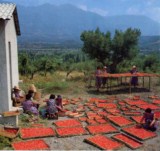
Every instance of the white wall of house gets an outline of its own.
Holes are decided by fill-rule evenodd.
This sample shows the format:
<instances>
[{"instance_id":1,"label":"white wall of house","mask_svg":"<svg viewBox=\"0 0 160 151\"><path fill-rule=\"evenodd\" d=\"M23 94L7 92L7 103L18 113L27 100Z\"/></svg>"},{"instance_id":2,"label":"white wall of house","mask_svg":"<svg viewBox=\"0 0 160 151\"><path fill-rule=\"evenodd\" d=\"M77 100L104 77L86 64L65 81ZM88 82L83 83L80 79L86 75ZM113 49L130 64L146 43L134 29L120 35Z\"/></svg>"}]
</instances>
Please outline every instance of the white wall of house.
<instances>
[{"instance_id":1,"label":"white wall of house","mask_svg":"<svg viewBox=\"0 0 160 151\"><path fill-rule=\"evenodd\" d=\"M17 40L16 28L15 26L14 19L12 16L11 20L6 21L5 36L6 47L6 51L11 53L11 57L9 58L7 59L9 59L11 63L10 62L11 70L10 68L11 73L10 75L12 78L11 82L12 86L13 89L13 86L18 85L19 80L18 65L18 55Z\"/></svg>"},{"instance_id":2,"label":"white wall of house","mask_svg":"<svg viewBox=\"0 0 160 151\"><path fill-rule=\"evenodd\" d=\"M11 94L11 89L12 89L14 85L18 85L19 78L18 69L18 64L17 41L17 36L14 22L14 18L13 17L9 20L0 20L0 104L1 102L0 108L0 112L9 111L10 111L12 107Z\"/></svg>"}]
</instances>

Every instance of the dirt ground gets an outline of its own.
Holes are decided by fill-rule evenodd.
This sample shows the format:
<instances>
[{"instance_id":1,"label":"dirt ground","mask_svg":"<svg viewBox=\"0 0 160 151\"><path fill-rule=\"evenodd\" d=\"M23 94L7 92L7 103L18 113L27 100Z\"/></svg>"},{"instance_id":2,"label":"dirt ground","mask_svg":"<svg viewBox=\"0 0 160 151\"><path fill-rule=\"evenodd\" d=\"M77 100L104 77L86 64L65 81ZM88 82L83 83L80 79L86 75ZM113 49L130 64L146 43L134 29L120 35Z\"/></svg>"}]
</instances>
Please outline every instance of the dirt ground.
<instances>
[{"instance_id":1,"label":"dirt ground","mask_svg":"<svg viewBox=\"0 0 160 151\"><path fill-rule=\"evenodd\" d=\"M126 86L120 89L118 88L112 88L112 91L105 88L104 89L100 89L100 93L96 91L95 87L92 87L88 88L83 85L79 86L77 86L77 89L81 87L81 91L79 93L75 93L75 91L68 92L63 94L62 95L63 98L69 98L67 99L77 98L81 97L84 100L95 97L98 98L104 99L112 96L116 96L116 97L121 99L126 98L131 98L136 95L138 95L143 99L149 102L151 101L148 97L148 96L157 95L160 97L160 93L159 92L160 88L157 84L158 79L153 81L150 91L148 88L146 83L146 88L142 88L141 84L136 88L132 88L131 92L130 92L128 87ZM89 137L92 135L83 135L81 136L76 136L61 138L55 137L51 137L43 138L48 145L49 145L51 150L100 150L100 149L96 147L85 142L84 143L84 139ZM160 130L157 130L157 137L144 141L142 141L144 144L142 148L141 148L137 150L144 150L148 151L152 150L155 151L159 151L160 147ZM49 120L47 121L46 122L47 126L54 128L53 122L57 120ZM44 96L42 100L41 105L44 105L43 100L49 97L49 94ZM59 120L61 120L68 119L67 115L66 117L59 117L58 121ZM120 150L131 150L131 149L125 146ZM110 137L115 134L104 134L104 136ZM114 125L116 128L120 129L120 128ZM74 109L71 107L70 105L70 109ZM82 126L85 126L85 122L84 125ZM84 103L83 101L82 104Z\"/></svg>"}]
</instances>

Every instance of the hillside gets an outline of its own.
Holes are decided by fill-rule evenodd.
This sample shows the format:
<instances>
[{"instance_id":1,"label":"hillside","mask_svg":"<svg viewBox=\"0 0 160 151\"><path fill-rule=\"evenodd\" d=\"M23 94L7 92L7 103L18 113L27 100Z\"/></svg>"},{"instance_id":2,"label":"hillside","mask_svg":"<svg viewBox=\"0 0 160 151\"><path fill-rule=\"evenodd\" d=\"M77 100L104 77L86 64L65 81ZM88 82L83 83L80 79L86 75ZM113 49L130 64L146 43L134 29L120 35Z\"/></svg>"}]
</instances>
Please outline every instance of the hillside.
<instances>
[{"instance_id":1,"label":"hillside","mask_svg":"<svg viewBox=\"0 0 160 151\"><path fill-rule=\"evenodd\" d=\"M101 31L105 32L109 31L113 33L116 29L124 30L130 27L140 29L142 33L142 36L160 35L160 24L145 16L126 15L122 16L117 16L103 17L94 13L84 11L74 6L69 4L63 5L58 6L49 4L45 4L43 5L30 7L18 6L18 11L21 30L22 35L18 38L20 43L29 43L33 42L38 43L49 43L60 44L67 43L68 41L76 45L80 43L80 35L82 31L87 30L93 30L99 27Z\"/></svg>"},{"instance_id":2,"label":"hillside","mask_svg":"<svg viewBox=\"0 0 160 151\"><path fill-rule=\"evenodd\" d=\"M160 50L160 36L142 36L141 38L140 36L139 44L141 49L149 50L152 51L156 50Z\"/></svg>"}]
</instances>

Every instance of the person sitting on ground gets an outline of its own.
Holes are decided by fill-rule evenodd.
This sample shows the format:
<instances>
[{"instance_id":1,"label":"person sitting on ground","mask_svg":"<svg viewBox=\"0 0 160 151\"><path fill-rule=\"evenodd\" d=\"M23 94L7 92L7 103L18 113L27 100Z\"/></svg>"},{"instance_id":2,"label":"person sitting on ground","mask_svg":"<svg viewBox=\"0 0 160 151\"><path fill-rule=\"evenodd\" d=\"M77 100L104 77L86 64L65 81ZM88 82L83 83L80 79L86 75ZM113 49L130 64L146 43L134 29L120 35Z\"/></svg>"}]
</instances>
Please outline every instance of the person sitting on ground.
<instances>
[{"instance_id":1,"label":"person sitting on ground","mask_svg":"<svg viewBox=\"0 0 160 151\"><path fill-rule=\"evenodd\" d=\"M32 96L29 94L26 95L26 100L23 102L22 103L23 108L24 112L24 113L38 115L39 114L38 110L34 105L34 104L31 99Z\"/></svg>"},{"instance_id":2,"label":"person sitting on ground","mask_svg":"<svg viewBox=\"0 0 160 151\"><path fill-rule=\"evenodd\" d=\"M61 95L58 95L56 99L56 103L58 111L62 111L63 113L63 110L62 99Z\"/></svg>"},{"instance_id":3,"label":"person sitting on ground","mask_svg":"<svg viewBox=\"0 0 160 151\"><path fill-rule=\"evenodd\" d=\"M11 95L13 102L13 106L16 106L16 104L20 104L21 106L21 104L25 99L25 95L23 91L17 86L14 86L12 93L12 97Z\"/></svg>"},{"instance_id":4,"label":"person sitting on ground","mask_svg":"<svg viewBox=\"0 0 160 151\"><path fill-rule=\"evenodd\" d=\"M49 100L45 103L47 103L47 107L46 110L48 119L49 118L57 118L58 120L58 112L56 103L55 99L55 95L53 94L51 94Z\"/></svg>"},{"instance_id":5,"label":"person sitting on ground","mask_svg":"<svg viewBox=\"0 0 160 151\"><path fill-rule=\"evenodd\" d=\"M145 129L153 131L156 131L158 125L157 124L158 120L159 119L155 118L155 115L150 108L147 108L145 111L141 120L140 123L143 127ZM142 125L143 121L145 121L144 125L143 123Z\"/></svg>"},{"instance_id":6,"label":"person sitting on ground","mask_svg":"<svg viewBox=\"0 0 160 151\"><path fill-rule=\"evenodd\" d=\"M33 96L34 98L34 91L33 90L29 90L28 93L30 96L31 94L31 100L35 105L35 106L38 110L40 103L39 105L39 101L38 103L36 100L34 100Z\"/></svg>"},{"instance_id":7,"label":"person sitting on ground","mask_svg":"<svg viewBox=\"0 0 160 151\"><path fill-rule=\"evenodd\" d=\"M32 96L34 100L39 101L41 98L41 93L37 91L37 89L34 84L31 84L28 89L28 91L32 91L34 93L32 95L34 96Z\"/></svg>"},{"instance_id":8,"label":"person sitting on ground","mask_svg":"<svg viewBox=\"0 0 160 151\"><path fill-rule=\"evenodd\" d=\"M131 70L130 71L131 74L133 75L131 79L131 86L132 84L135 88L138 84L138 77L136 75L138 71L136 66L133 66Z\"/></svg>"},{"instance_id":9,"label":"person sitting on ground","mask_svg":"<svg viewBox=\"0 0 160 151\"><path fill-rule=\"evenodd\" d=\"M102 72L100 68L101 67L97 67L97 69L95 73L96 81L96 87L98 92L99 90L100 86L101 88L102 78L98 75L102 74Z\"/></svg>"},{"instance_id":10,"label":"person sitting on ground","mask_svg":"<svg viewBox=\"0 0 160 151\"><path fill-rule=\"evenodd\" d=\"M37 91L37 90L34 84L31 84L28 89L28 90L32 90L35 94Z\"/></svg>"}]
</instances>

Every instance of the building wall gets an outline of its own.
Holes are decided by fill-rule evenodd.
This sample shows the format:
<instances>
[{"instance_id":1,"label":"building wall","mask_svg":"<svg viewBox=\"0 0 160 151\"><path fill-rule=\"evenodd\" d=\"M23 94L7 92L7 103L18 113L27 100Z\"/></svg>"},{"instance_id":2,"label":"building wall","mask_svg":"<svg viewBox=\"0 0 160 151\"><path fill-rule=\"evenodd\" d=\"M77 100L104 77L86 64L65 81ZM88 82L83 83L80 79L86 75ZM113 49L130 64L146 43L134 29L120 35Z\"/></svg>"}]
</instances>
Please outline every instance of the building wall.
<instances>
[{"instance_id":1,"label":"building wall","mask_svg":"<svg viewBox=\"0 0 160 151\"><path fill-rule=\"evenodd\" d=\"M12 107L11 94L11 90L14 85L18 85L19 78L18 74L18 70L17 47L17 39L14 22L14 21L13 17L11 20L0 20L0 70L0 104L1 102L0 108L0 112L9 111L10 111Z\"/></svg>"},{"instance_id":2,"label":"building wall","mask_svg":"<svg viewBox=\"0 0 160 151\"><path fill-rule=\"evenodd\" d=\"M0 108L0 112L2 112L6 110L7 112L9 109L9 100L6 99L10 96L9 95L8 86L10 81L8 81L9 79L8 80L7 69L7 64L6 60L7 60L6 54L5 39L5 22L4 20L0 20L0 104L1 102Z\"/></svg>"},{"instance_id":3,"label":"building wall","mask_svg":"<svg viewBox=\"0 0 160 151\"><path fill-rule=\"evenodd\" d=\"M18 56L17 39L16 28L14 23L14 19L12 16L11 20L6 21L5 35L6 49L8 53L10 50L10 54L6 55L10 57L11 58L7 58L11 61L9 62L8 62L11 67L10 68L11 74L9 75L13 78L11 78L11 83L12 89L16 84L17 86L19 81L18 64Z\"/></svg>"}]
</instances>

